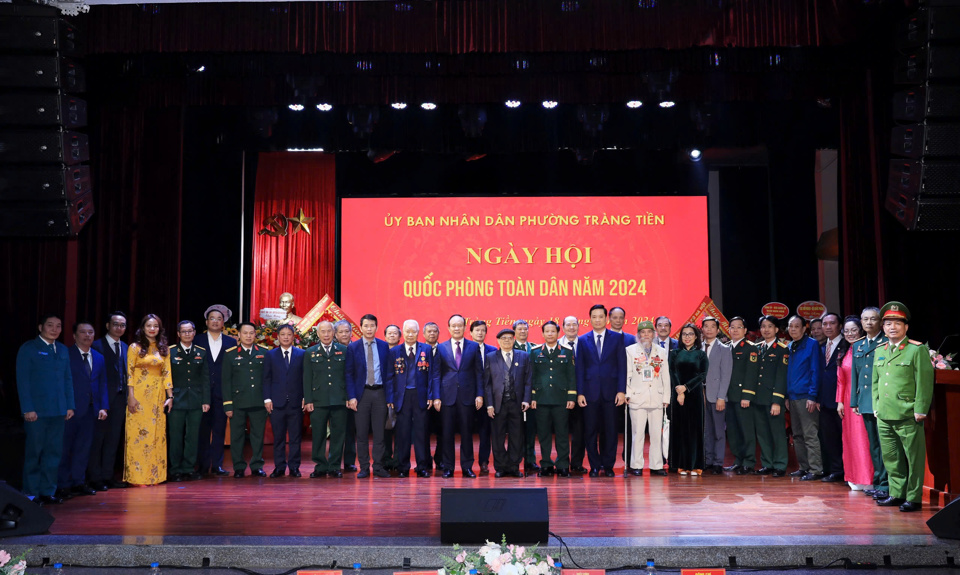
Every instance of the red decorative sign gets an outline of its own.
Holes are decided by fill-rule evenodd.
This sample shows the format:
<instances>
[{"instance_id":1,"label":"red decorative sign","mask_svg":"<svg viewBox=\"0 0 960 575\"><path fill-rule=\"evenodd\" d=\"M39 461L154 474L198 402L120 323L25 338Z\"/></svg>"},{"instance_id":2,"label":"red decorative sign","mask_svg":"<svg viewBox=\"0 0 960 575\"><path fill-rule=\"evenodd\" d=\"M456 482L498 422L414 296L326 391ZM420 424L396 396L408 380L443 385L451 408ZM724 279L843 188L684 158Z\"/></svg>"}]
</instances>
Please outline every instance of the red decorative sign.
<instances>
[{"instance_id":1,"label":"red decorative sign","mask_svg":"<svg viewBox=\"0 0 960 575\"><path fill-rule=\"evenodd\" d=\"M342 575L342 570L298 570L296 575Z\"/></svg>"},{"instance_id":2,"label":"red decorative sign","mask_svg":"<svg viewBox=\"0 0 960 575\"><path fill-rule=\"evenodd\" d=\"M720 331L729 337L729 322L713 301L709 296L705 296L697 308L685 323L698 323L702 317L710 316L716 318L720 325ZM672 337L677 338L682 330L683 323L678 323Z\"/></svg>"},{"instance_id":3,"label":"red decorative sign","mask_svg":"<svg viewBox=\"0 0 960 575\"><path fill-rule=\"evenodd\" d=\"M726 573L725 568L698 568L694 569L681 569L681 575L725 575Z\"/></svg>"},{"instance_id":4,"label":"red decorative sign","mask_svg":"<svg viewBox=\"0 0 960 575\"><path fill-rule=\"evenodd\" d=\"M606 570L602 569L567 569L565 568L561 570L561 575L605 575Z\"/></svg>"},{"instance_id":5,"label":"red decorative sign","mask_svg":"<svg viewBox=\"0 0 960 575\"><path fill-rule=\"evenodd\" d=\"M762 315L770 315L778 319L783 319L789 315L789 308L785 304L778 302L770 302L762 307Z\"/></svg>"},{"instance_id":6,"label":"red decorative sign","mask_svg":"<svg viewBox=\"0 0 960 575\"><path fill-rule=\"evenodd\" d=\"M822 303L815 301L805 301L798 306L797 311L798 315L809 321L815 319L821 318L826 311L826 306Z\"/></svg>"}]
</instances>

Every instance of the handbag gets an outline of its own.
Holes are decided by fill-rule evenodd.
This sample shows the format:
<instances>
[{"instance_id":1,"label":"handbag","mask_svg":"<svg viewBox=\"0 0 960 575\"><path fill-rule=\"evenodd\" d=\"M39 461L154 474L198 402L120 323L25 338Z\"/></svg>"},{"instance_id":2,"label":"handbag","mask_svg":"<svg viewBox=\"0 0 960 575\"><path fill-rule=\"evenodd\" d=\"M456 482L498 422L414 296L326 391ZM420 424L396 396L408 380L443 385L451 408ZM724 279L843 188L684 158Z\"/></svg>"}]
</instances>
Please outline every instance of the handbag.
<instances>
[{"instance_id":1,"label":"handbag","mask_svg":"<svg viewBox=\"0 0 960 575\"><path fill-rule=\"evenodd\" d=\"M670 418L669 420L667 409L664 409L661 439L661 446L664 460L669 460L670 431Z\"/></svg>"}]
</instances>

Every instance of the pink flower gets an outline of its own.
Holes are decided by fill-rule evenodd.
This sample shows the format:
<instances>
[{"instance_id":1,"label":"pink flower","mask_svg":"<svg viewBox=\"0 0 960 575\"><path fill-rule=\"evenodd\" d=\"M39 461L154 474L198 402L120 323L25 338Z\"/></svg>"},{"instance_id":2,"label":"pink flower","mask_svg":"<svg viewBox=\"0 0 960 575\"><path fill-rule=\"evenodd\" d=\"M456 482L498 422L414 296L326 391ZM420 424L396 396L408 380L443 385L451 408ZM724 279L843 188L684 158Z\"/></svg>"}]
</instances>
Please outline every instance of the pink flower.
<instances>
[{"instance_id":1,"label":"pink flower","mask_svg":"<svg viewBox=\"0 0 960 575\"><path fill-rule=\"evenodd\" d=\"M515 549L515 555L518 559L523 557L525 553L525 547L521 546Z\"/></svg>"},{"instance_id":2,"label":"pink flower","mask_svg":"<svg viewBox=\"0 0 960 575\"><path fill-rule=\"evenodd\" d=\"M25 571L27 566L25 561L22 560L10 569L10 575L20 575L26 572Z\"/></svg>"},{"instance_id":3,"label":"pink flower","mask_svg":"<svg viewBox=\"0 0 960 575\"><path fill-rule=\"evenodd\" d=\"M491 571L498 574L502 566L501 562L499 558L493 560L493 562L489 564Z\"/></svg>"},{"instance_id":4,"label":"pink flower","mask_svg":"<svg viewBox=\"0 0 960 575\"><path fill-rule=\"evenodd\" d=\"M939 369L948 369L948 365L943 361L941 360L936 363L936 368Z\"/></svg>"},{"instance_id":5,"label":"pink flower","mask_svg":"<svg viewBox=\"0 0 960 575\"><path fill-rule=\"evenodd\" d=\"M0 550L0 567L2 567L6 565L10 560L11 559L11 555L5 551L4 550Z\"/></svg>"},{"instance_id":6,"label":"pink flower","mask_svg":"<svg viewBox=\"0 0 960 575\"><path fill-rule=\"evenodd\" d=\"M511 562L513 558L510 553L503 553L499 558L500 563L502 564L506 564Z\"/></svg>"},{"instance_id":7,"label":"pink flower","mask_svg":"<svg viewBox=\"0 0 960 575\"><path fill-rule=\"evenodd\" d=\"M551 567L553 567L556 563L554 559L548 554L546 558L547 564Z\"/></svg>"},{"instance_id":8,"label":"pink flower","mask_svg":"<svg viewBox=\"0 0 960 575\"><path fill-rule=\"evenodd\" d=\"M457 554L456 560L459 564L464 562L466 557L466 553L465 551L461 551L461 552L458 556Z\"/></svg>"}]
</instances>

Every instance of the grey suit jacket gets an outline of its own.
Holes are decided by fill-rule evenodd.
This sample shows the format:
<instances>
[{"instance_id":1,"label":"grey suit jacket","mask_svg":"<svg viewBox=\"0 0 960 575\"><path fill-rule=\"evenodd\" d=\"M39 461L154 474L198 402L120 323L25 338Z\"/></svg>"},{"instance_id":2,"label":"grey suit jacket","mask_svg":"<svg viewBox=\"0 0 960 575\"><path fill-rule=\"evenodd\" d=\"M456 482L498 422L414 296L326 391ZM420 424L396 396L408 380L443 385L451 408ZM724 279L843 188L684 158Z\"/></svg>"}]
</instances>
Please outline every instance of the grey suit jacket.
<instances>
[{"instance_id":1,"label":"grey suit jacket","mask_svg":"<svg viewBox=\"0 0 960 575\"><path fill-rule=\"evenodd\" d=\"M486 355L484 362L484 379L485 401L486 407L494 407L495 414L500 412L506 373L506 368L501 351L497 350ZM513 350L512 364L510 370L514 386L515 393L519 402L531 403L532 373L528 353L521 350Z\"/></svg>"},{"instance_id":2,"label":"grey suit jacket","mask_svg":"<svg viewBox=\"0 0 960 575\"><path fill-rule=\"evenodd\" d=\"M719 398L726 401L732 373L732 352L729 345L721 343L719 339L715 339L708 354L708 370L705 384L707 401L715 404Z\"/></svg>"}]
</instances>

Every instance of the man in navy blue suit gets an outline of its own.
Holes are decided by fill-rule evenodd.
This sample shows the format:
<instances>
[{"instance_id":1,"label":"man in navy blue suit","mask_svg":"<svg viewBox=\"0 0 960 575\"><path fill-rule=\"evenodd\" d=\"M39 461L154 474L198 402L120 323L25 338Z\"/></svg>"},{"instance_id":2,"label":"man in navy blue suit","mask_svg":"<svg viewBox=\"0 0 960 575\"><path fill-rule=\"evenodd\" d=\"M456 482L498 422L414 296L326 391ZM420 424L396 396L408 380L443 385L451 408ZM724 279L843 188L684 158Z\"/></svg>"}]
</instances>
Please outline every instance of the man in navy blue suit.
<instances>
[{"instance_id":1,"label":"man in navy blue suit","mask_svg":"<svg viewBox=\"0 0 960 575\"><path fill-rule=\"evenodd\" d=\"M475 411L474 426L479 438L478 455L480 475L485 475L489 473L489 464L491 452L491 420L484 410ZM486 355L498 349L497 347L485 343L488 327L484 320L476 320L470 323L471 339L481 347L481 365L486 366L483 362Z\"/></svg>"},{"instance_id":2,"label":"man in navy blue suit","mask_svg":"<svg viewBox=\"0 0 960 575\"><path fill-rule=\"evenodd\" d=\"M461 436L460 453L461 472L464 477L475 478L476 474L471 470L474 462L472 428L475 414L483 405L483 366L480 345L464 338L465 320L461 315L455 314L448 319L448 328L451 338L438 346L436 356L438 367L434 374L439 386L440 399L435 402L435 407L440 403L443 446L443 478L453 477L455 434L458 430Z\"/></svg>"},{"instance_id":3,"label":"man in navy blue suit","mask_svg":"<svg viewBox=\"0 0 960 575\"><path fill-rule=\"evenodd\" d=\"M842 431L842 421L837 411L837 403L836 399L838 379L838 370L842 361L841 350L844 354L850 345L843 339L842 330L843 323L839 315L829 311L822 318L822 328L826 341L820 347L825 359L825 367L821 374L819 386L819 399L820 421L819 430L824 476L820 481L827 482L842 482L844 478Z\"/></svg>"},{"instance_id":4,"label":"man in navy blue suit","mask_svg":"<svg viewBox=\"0 0 960 575\"><path fill-rule=\"evenodd\" d=\"M657 344L662 348L668 351L678 348L678 340L670 336L672 328L672 322L668 316L657 316L655 323L655 327L657 335L655 342Z\"/></svg>"},{"instance_id":5,"label":"man in navy blue suit","mask_svg":"<svg viewBox=\"0 0 960 575\"><path fill-rule=\"evenodd\" d=\"M384 341L376 338L378 320L373 314L365 314L359 322L363 338L348 345L346 364L347 396L347 407L355 412L357 454L359 471L357 477L362 479L370 476L370 451L368 439L372 426L373 444L373 472L376 477L386 478L390 475L383 467L384 445L384 433L388 404L392 405L394 388L393 373L388 344Z\"/></svg>"},{"instance_id":6,"label":"man in navy blue suit","mask_svg":"<svg viewBox=\"0 0 960 575\"><path fill-rule=\"evenodd\" d=\"M210 473L219 476L227 476L231 474L222 468L227 421L227 417L223 407L222 382L223 352L238 345L237 340L223 333L224 326L231 316L231 310L225 306L217 304L209 307L204 314L207 330L196 337L195 344L207 350L208 371L211 391L211 406L209 411L203 414L200 426L198 461L199 473L204 474Z\"/></svg>"},{"instance_id":7,"label":"man in navy blue suit","mask_svg":"<svg viewBox=\"0 0 960 575\"><path fill-rule=\"evenodd\" d=\"M109 488L124 488L129 486L126 482L113 480L118 452L123 440L127 407L127 344L122 341L127 325L127 318L123 312L115 311L106 319L106 336L93 342L92 348L103 356L106 370L108 401L106 409L109 415L106 419L98 420L94 423L94 433L88 460L87 475L88 486L94 490L105 491Z\"/></svg>"},{"instance_id":8,"label":"man in navy blue suit","mask_svg":"<svg viewBox=\"0 0 960 575\"><path fill-rule=\"evenodd\" d=\"M399 477L404 478L409 476L410 468L410 450L412 444L416 458L417 468L416 474L420 477L430 477L432 464L431 457L427 442L428 436L428 410L433 407L434 401L439 395L439 390L433 386L436 382L433 373L436 364L434 360L431 346L417 341L420 327L417 321L409 319L404 322L402 330L403 342L389 350L394 373L394 407L397 418L394 431L398 464Z\"/></svg>"},{"instance_id":9,"label":"man in navy blue suit","mask_svg":"<svg viewBox=\"0 0 960 575\"><path fill-rule=\"evenodd\" d=\"M626 347L637 342L636 336L628 332L624 332L623 328L626 322L626 315L625 310L621 307L617 306L609 309L609 316L610 330L619 333L623 335L625 348Z\"/></svg>"},{"instance_id":10,"label":"man in navy blue suit","mask_svg":"<svg viewBox=\"0 0 960 575\"><path fill-rule=\"evenodd\" d=\"M74 334L76 345L69 348L70 365L72 377L75 408L74 417L65 422L63 441L63 450L59 468L56 496L63 499L78 495L95 495L96 491L85 484L85 475L96 420L106 420L108 401L106 371L103 356L91 348L95 338L93 325L88 322L79 322L74 327Z\"/></svg>"},{"instance_id":11,"label":"man in navy blue suit","mask_svg":"<svg viewBox=\"0 0 960 575\"><path fill-rule=\"evenodd\" d=\"M290 325L283 325L278 328L278 347L267 352L264 366L262 387L265 407L270 417L274 440L274 458L275 468L269 477L273 478L282 477L288 468L292 477L300 477L301 449L304 393L303 384L303 350L293 346L295 339L294 328ZM290 449L287 457L287 445Z\"/></svg>"},{"instance_id":12,"label":"man in navy blue suit","mask_svg":"<svg viewBox=\"0 0 960 575\"><path fill-rule=\"evenodd\" d=\"M606 329L607 311L603 305L597 304L589 308L592 331L579 337L578 350L576 361L578 403L584 410L584 432L587 455L591 468L589 473L590 477L598 477L602 469L607 477L614 477L614 468L618 441L617 424L617 407L625 403L626 377L626 354L622 335ZM598 436L603 431L603 443L598 452Z\"/></svg>"}]
</instances>

